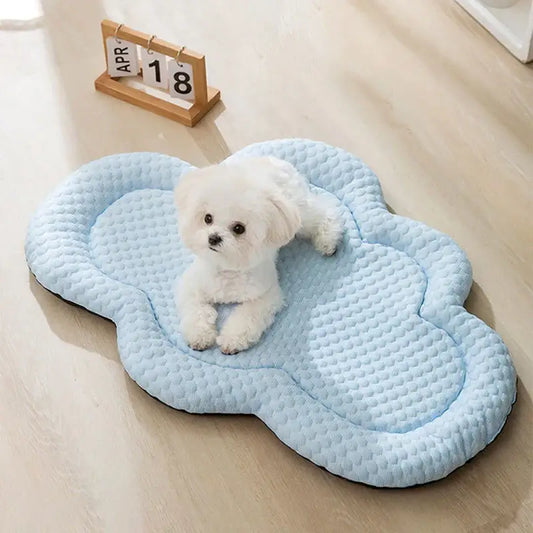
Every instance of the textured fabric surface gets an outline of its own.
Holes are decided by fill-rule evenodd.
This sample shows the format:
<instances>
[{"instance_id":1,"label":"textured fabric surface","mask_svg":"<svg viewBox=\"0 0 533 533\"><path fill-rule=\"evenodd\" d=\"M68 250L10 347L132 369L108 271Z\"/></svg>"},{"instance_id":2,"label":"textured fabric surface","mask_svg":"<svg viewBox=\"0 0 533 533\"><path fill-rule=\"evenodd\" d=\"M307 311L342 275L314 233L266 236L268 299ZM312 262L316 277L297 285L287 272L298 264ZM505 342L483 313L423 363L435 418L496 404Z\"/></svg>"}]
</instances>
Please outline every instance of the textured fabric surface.
<instances>
[{"instance_id":1,"label":"textured fabric surface","mask_svg":"<svg viewBox=\"0 0 533 533\"><path fill-rule=\"evenodd\" d=\"M216 348L201 353L190 350L180 336L173 286L192 258L179 241L172 189L190 165L178 159L154 153L118 154L95 161L78 170L48 198L32 219L26 240L26 260L39 282L51 291L115 322L121 359L127 372L143 389L170 406L196 413L253 413L262 419L282 441L305 457L339 475L376 486L408 486L442 478L480 451L499 434L515 398L515 372L501 337L462 307L471 285L471 267L463 252L449 237L418 222L388 213L375 175L359 159L339 149L312 141L292 139L255 144L232 156L273 155L288 161L307 177L316 193L335 195L345 223L345 237L335 257L322 258L308 242L296 240L281 251L278 267L287 305L258 345L236 356L225 356Z\"/></svg>"}]
</instances>

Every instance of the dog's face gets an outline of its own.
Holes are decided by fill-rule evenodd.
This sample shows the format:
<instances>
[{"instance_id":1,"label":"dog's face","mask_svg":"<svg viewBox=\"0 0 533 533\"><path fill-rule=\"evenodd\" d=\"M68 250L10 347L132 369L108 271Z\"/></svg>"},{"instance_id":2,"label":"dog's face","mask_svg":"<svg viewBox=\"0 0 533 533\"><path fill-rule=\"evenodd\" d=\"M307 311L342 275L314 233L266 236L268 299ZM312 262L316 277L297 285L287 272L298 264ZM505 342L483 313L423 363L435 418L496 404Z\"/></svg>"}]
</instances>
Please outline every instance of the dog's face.
<instances>
[{"instance_id":1,"label":"dog's face","mask_svg":"<svg viewBox=\"0 0 533 533\"><path fill-rule=\"evenodd\" d=\"M178 213L180 235L183 242L194 254L223 268L243 270L261 262L266 256L290 241L301 225L297 206L287 199L270 178L269 173L281 171L268 158L258 158L193 170L182 177L175 191L175 197Z\"/></svg>"}]
</instances>

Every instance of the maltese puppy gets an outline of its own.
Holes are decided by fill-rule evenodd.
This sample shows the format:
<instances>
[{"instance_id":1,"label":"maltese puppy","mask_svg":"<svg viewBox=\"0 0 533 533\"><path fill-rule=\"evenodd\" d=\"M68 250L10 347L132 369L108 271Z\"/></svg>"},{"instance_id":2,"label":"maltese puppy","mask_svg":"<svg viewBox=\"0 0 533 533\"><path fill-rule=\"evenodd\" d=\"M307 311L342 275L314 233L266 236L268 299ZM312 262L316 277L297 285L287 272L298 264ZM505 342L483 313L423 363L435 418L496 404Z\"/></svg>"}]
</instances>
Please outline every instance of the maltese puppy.
<instances>
[{"instance_id":1,"label":"maltese puppy","mask_svg":"<svg viewBox=\"0 0 533 533\"><path fill-rule=\"evenodd\" d=\"M203 350L217 343L223 353L233 354L246 349L258 342L263 333L272 323L276 314L283 307L283 297L278 281L276 262L278 250L298 235L309 239L320 253L327 256L334 254L342 233L341 221L334 202L327 198L312 193L306 180L290 163L270 157L262 157L230 161L218 165L193 170L184 175L175 190L175 200L178 212L179 230L182 241L195 255L195 260L182 276L177 288L177 299L183 337L192 349ZM236 306L218 333L216 328L217 312L214 306L222 303L236 303L241 305Z\"/></svg>"}]
</instances>

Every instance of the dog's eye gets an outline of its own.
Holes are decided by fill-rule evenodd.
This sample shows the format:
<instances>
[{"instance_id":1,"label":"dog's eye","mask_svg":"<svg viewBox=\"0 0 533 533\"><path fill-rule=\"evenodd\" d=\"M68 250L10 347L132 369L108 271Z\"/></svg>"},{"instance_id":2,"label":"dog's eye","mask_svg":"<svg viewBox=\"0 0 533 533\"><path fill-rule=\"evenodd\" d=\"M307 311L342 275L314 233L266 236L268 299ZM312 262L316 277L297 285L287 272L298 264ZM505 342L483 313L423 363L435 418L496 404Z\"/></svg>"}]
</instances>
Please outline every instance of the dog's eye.
<instances>
[{"instance_id":1,"label":"dog's eye","mask_svg":"<svg viewBox=\"0 0 533 533\"><path fill-rule=\"evenodd\" d=\"M204 222L209 225L212 224L213 220L213 218L211 214L206 214L204 218Z\"/></svg>"},{"instance_id":2,"label":"dog's eye","mask_svg":"<svg viewBox=\"0 0 533 533\"><path fill-rule=\"evenodd\" d=\"M245 231L245 226L239 223L236 223L232 228L232 230L235 234L240 235L244 233Z\"/></svg>"}]
</instances>

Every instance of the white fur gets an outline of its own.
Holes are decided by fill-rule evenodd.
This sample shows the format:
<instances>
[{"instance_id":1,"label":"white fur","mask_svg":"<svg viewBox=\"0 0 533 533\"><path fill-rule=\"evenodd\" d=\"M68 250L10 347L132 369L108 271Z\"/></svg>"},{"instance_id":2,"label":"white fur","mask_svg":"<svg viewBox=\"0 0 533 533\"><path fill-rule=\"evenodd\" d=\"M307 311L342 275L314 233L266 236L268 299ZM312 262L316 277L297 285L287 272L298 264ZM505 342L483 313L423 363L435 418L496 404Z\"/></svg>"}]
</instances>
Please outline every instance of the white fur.
<instances>
[{"instance_id":1,"label":"white fur","mask_svg":"<svg viewBox=\"0 0 533 533\"><path fill-rule=\"evenodd\" d=\"M195 259L178 284L177 298L183 336L192 349L203 350L217 343L223 353L232 354L246 349L255 344L270 325L283 304L283 296L279 285L275 262L279 248L291 241L296 234L309 239L321 254L330 255L334 253L342 233L342 226L334 203L311 193L305 179L289 163L273 158L264 157L231 161L218 165L190 171L181 179L175 191L180 233L183 242L195 255ZM214 306L220 303L239 303L218 333L216 329L217 312ZM223 240L218 245L209 245L208 237L216 234ZM246 228L240 236L232 231L237 222ZM205 214L211 214L212 223L205 223Z\"/></svg>"}]
</instances>

